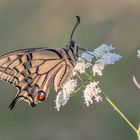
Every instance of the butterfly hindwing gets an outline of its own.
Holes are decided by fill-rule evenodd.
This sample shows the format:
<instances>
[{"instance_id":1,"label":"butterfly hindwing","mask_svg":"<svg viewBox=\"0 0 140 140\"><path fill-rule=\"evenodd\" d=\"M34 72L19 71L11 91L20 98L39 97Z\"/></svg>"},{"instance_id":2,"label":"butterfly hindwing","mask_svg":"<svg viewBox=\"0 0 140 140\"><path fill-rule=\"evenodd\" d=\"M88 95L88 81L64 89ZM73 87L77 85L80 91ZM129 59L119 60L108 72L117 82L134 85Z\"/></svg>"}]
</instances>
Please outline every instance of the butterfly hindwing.
<instances>
[{"instance_id":1,"label":"butterfly hindwing","mask_svg":"<svg viewBox=\"0 0 140 140\"><path fill-rule=\"evenodd\" d=\"M54 87L56 92L58 92L58 90L59 90L61 86L69 75L70 73L71 68L67 65L65 63L60 70L59 70L55 76L54 81Z\"/></svg>"}]
</instances>

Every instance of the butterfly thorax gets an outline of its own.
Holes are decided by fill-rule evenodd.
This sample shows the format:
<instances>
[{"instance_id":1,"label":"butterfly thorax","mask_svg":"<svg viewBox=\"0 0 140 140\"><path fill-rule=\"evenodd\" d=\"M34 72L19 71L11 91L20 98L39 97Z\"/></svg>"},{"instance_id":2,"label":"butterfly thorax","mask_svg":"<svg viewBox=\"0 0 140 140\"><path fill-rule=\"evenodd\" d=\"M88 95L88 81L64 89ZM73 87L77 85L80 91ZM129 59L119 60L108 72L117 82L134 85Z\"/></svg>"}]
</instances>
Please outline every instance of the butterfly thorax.
<instances>
[{"instance_id":1,"label":"butterfly thorax","mask_svg":"<svg viewBox=\"0 0 140 140\"><path fill-rule=\"evenodd\" d=\"M62 49L64 54L63 56L67 64L71 66L72 68L76 65L78 58L78 45L74 42L76 41L72 41L67 45L65 46L67 47Z\"/></svg>"}]
</instances>

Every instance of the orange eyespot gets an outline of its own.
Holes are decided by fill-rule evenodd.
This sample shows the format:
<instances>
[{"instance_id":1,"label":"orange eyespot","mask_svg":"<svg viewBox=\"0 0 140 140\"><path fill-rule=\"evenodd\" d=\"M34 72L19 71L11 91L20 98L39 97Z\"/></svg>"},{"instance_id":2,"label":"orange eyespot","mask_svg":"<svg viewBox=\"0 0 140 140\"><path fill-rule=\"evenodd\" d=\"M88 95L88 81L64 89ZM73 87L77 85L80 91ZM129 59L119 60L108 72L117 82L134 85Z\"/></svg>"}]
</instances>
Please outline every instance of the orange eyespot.
<instances>
[{"instance_id":1,"label":"orange eyespot","mask_svg":"<svg viewBox=\"0 0 140 140\"><path fill-rule=\"evenodd\" d=\"M41 92L39 92L37 96L37 100L40 101L44 101L46 97L45 93Z\"/></svg>"}]
</instances>

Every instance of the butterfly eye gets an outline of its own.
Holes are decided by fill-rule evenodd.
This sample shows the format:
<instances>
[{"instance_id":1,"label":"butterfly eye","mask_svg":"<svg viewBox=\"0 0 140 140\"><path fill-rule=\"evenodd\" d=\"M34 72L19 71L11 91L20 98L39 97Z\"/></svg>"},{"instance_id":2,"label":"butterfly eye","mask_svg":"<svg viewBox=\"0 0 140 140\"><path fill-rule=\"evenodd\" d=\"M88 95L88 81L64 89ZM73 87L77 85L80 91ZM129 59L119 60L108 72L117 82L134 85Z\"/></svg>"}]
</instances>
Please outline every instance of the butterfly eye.
<instances>
[{"instance_id":1,"label":"butterfly eye","mask_svg":"<svg viewBox=\"0 0 140 140\"><path fill-rule=\"evenodd\" d=\"M43 92L39 92L37 96L37 100L40 101L44 101L46 97L45 93Z\"/></svg>"}]
</instances>

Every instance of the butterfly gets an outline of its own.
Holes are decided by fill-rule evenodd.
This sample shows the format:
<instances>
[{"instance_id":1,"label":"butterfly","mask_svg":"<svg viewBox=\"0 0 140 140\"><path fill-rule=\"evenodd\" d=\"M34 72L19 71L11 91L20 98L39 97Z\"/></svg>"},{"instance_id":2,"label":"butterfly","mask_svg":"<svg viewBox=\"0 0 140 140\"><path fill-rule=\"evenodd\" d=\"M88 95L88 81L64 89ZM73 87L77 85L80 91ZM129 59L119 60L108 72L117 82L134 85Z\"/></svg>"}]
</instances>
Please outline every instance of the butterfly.
<instances>
[{"instance_id":1,"label":"butterfly","mask_svg":"<svg viewBox=\"0 0 140 140\"><path fill-rule=\"evenodd\" d=\"M57 93L58 92L62 85L69 76L71 71L72 71L75 66L78 59L78 52L79 48L78 46L72 38L75 30L80 23L80 17L76 15L77 21L73 29L70 37L70 41L66 47L64 48L51 49L47 48L32 48L19 50L8 53L1 56L0 57L0 80L6 81L10 83L16 87L17 89L17 93L14 99L11 103L9 107L12 110L18 101L23 100L30 104L29 105L33 107L37 105L38 102L42 102L43 101L48 97L50 85L53 81L54 89Z\"/></svg>"}]
</instances>

